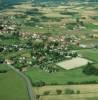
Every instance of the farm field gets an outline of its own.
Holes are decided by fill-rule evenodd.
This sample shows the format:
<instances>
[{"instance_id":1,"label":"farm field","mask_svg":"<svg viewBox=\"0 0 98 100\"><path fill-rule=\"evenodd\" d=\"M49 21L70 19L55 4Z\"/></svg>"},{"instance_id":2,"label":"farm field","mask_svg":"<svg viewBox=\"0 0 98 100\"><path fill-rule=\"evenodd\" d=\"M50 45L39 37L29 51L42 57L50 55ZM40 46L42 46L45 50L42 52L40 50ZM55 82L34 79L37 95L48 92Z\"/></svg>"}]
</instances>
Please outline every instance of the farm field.
<instances>
[{"instance_id":1,"label":"farm field","mask_svg":"<svg viewBox=\"0 0 98 100\"><path fill-rule=\"evenodd\" d=\"M85 49L83 50L78 50L79 53L83 55L82 56L86 58L95 62L95 63L98 62L98 55L97 57L98 53L98 49Z\"/></svg>"},{"instance_id":2,"label":"farm field","mask_svg":"<svg viewBox=\"0 0 98 100\"><path fill-rule=\"evenodd\" d=\"M25 72L27 76L31 79L32 83L36 83L40 81L42 81L46 83L47 85L56 84L67 84L71 82L76 83L84 83L82 82L86 83L84 82L94 81L98 82L98 77L93 75L90 76L86 75L82 72L82 68L77 68L79 69L67 70L61 71L49 74L49 73L42 71L38 69L33 69L30 71ZM76 78L73 78L74 77Z\"/></svg>"},{"instance_id":3,"label":"farm field","mask_svg":"<svg viewBox=\"0 0 98 100\"><path fill-rule=\"evenodd\" d=\"M98 53L98 49L85 49L83 50L78 50L78 54L79 53L84 57L88 59L93 61L94 64L93 64L97 69L98 67L98 55L97 57Z\"/></svg>"},{"instance_id":4,"label":"farm field","mask_svg":"<svg viewBox=\"0 0 98 100\"><path fill-rule=\"evenodd\" d=\"M98 85L97 84L94 84L90 85L65 85L51 86L47 86L36 88L34 89L37 95L41 95L40 96L39 100L97 100L98 96ZM75 91L73 92L80 91L80 92L78 95L77 93L71 94L66 94L65 91L69 89L70 90L71 90ZM59 95L57 95L56 90L60 90L63 92ZM47 91L50 93L48 95L44 95L45 91Z\"/></svg>"},{"instance_id":5,"label":"farm field","mask_svg":"<svg viewBox=\"0 0 98 100\"><path fill-rule=\"evenodd\" d=\"M88 94L84 95L78 95L77 97L77 93L75 96L65 96L67 95L63 96L65 95L57 96L46 96L40 97L40 100L97 100L98 97L96 96L95 98L95 95L98 95L98 94L93 93L95 94L92 96L91 95L91 94L86 95Z\"/></svg>"},{"instance_id":6,"label":"farm field","mask_svg":"<svg viewBox=\"0 0 98 100\"><path fill-rule=\"evenodd\" d=\"M78 58L73 58L67 61L63 61L56 64L59 66L60 66L60 67L68 70L80 67L84 66L88 64L88 62L92 62L88 60L83 58L77 57Z\"/></svg>"},{"instance_id":7,"label":"farm field","mask_svg":"<svg viewBox=\"0 0 98 100\"><path fill-rule=\"evenodd\" d=\"M98 14L95 8L97 8L97 6L96 4L94 8L93 5L95 4L89 5L81 5L83 4L75 5L71 5L61 6L61 5L53 7L53 6L44 7L38 6L34 6L30 3L32 2L25 2L20 4L12 6L13 9L10 8L2 10L1 12L3 15L12 16L13 16L13 19L17 21L19 23L23 23L24 25L22 27L21 31L24 32L24 31L31 32L49 33L54 35L57 34L68 34L69 32L68 33L69 29L71 34L72 33L73 35L74 33L78 35L79 33L79 35L84 32L85 34L88 30L89 34L92 32L93 33L97 33L97 32L93 30L97 30L98 25L97 24L98 23L97 18ZM84 25L82 27L81 25L78 33L78 28L75 28L75 26L71 26L76 29L72 30L71 30L69 28L70 24L68 27L66 25L69 23L75 23L77 18L79 18L79 20L83 21ZM97 23L95 24L97 25L93 24L93 23Z\"/></svg>"},{"instance_id":8,"label":"farm field","mask_svg":"<svg viewBox=\"0 0 98 100\"><path fill-rule=\"evenodd\" d=\"M51 74L40 70L40 69L37 68L29 70L30 71L25 72L28 77L30 77L31 81L36 83L36 82L40 80L41 82L41 80L45 82L47 84L56 84L54 83L61 84L67 84L69 82L77 82L79 83L87 81L96 81L94 80L98 81L98 77L93 75L90 76L86 75L82 72L83 70L83 68L81 67L79 68L77 68L69 70L62 70L58 72L52 73ZM79 54L83 56L85 58L91 61L93 61L95 67L98 68L98 55L97 57L98 53L98 49L84 49L82 50L77 50ZM69 65L68 67L70 67ZM76 78L73 78L74 77Z\"/></svg>"},{"instance_id":9,"label":"farm field","mask_svg":"<svg viewBox=\"0 0 98 100\"><path fill-rule=\"evenodd\" d=\"M19 77L21 76L19 76L14 72L10 69L9 69L7 65L3 64L0 64L0 71L3 70L7 70L7 72L5 73L0 73L0 98L3 100L28 100L29 96L28 98L27 88L26 90L26 85L22 79Z\"/></svg>"}]
</instances>

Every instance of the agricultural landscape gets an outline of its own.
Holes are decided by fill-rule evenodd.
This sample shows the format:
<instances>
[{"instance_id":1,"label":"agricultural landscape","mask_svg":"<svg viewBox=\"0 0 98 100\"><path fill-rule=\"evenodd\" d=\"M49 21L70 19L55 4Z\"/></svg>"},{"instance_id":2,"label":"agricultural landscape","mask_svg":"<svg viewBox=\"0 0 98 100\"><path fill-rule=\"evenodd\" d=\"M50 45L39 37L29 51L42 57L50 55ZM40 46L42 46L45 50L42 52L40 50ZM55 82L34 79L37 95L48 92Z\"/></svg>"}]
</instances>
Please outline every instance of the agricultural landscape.
<instances>
[{"instance_id":1,"label":"agricultural landscape","mask_svg":"<svg viewBox=\"0 0 98 100\"><path fill-rule=\"evenodd\" d=\"M77 0L56 0L58 1L52 0L40 0L36 1L30 0L18 0L14 1L10 0L3 0L5 1L0 0L0 59L0 90L2 90L0 93L0 98L3 100L98 100L98 4L97 0L92 2L92 0L88 1L84 0L85 1Z\"/></svg>"}]
</instances>

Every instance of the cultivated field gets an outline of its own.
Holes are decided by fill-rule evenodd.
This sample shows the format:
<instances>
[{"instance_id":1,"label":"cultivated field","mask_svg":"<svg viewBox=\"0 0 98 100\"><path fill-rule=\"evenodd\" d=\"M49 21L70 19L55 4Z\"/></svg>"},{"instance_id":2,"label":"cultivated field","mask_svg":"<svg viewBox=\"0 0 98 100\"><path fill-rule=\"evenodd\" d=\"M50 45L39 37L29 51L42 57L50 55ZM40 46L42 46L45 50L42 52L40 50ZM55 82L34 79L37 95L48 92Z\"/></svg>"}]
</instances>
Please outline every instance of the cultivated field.
<instances>
[{"instance_id":1,"label":"cultivated field","mask_svg":"<svg viewBox=\"0 0 98 100\"><path fill-rule=\"evenodd\" d=\"M91 62L88 60L83 58L77 57L75 58L70 59L72 60L63 61L59 63L57 63L57 65L63 68L68 70L76 68L87 65L89 63L87 62Z\"/></svg>"},{"instance_id":2,"label":"cultivated field","mask_svg":"<svg viewBox=\"0 0 98 100\"><path fill-rule=\"evenodd\" d=\"M36 94L41 95L39 100L97 100L98 96L98 85L97 84L94 84L90 85L70 85L56 86L47 86L39 88L35 88L35 90ZM74 92L79 91L81 92L78 94L67 94L64 92L68 89L70 89L76 91ZM62 94L61 95L57 95L56 90L61 90L62 92ZM44 95L45 90L46 91L49 91L50 92L49 95Z\"/></svg>"},{"instance_id":3,"label":"cultivated field","mask_svg":"<svg viewBox=\"0 0 98 100\"><path fill-rule=\"evenodd\" d=\"M78 53L82 54L82 56L86 58L95 62L96 64L98 61L98 49L86 49L82 50L78 50Z\"/></svg>"},{"instance_id":4,"label":"cultivated field","mask_svg":"<svg viewBox=\"0 0 98 100\"><path fill-rule=\"evenodd\" d=\"M92 24L94 23L98 23L98 18L97 18L98 14L97 10L94 9L98 6L96 5L93 6L93 4L91 5L78 5L78 4L66 6L61 6L61 5L53 7L48 7L34 6L30 3L32 2L27 2L29 3L22 3L18 5L16 5L12 7L14 9L9 8L1 11L1 12L3 15L14 16L15 20L19 22L20 23L24 23L24 26L22 27L22 31L32 32L49 33L47 32L54 34L65 34L69 33L68 30L69 30L66 26L66 24L70 23L74 23L76 20L78 18L84 22L85 22L83 27L85 28L78 31L78 29L70 30L70 33L74 34L75 33L80 36L80 34L83 35L82 32L86 33L88 31L93 33L97 33L98 32L94 31L98 25L98 24L94 25ZM93 19L94 16L96 19ZM43 28L40 28L41 27Z\"/></svg>"}]
</instances>

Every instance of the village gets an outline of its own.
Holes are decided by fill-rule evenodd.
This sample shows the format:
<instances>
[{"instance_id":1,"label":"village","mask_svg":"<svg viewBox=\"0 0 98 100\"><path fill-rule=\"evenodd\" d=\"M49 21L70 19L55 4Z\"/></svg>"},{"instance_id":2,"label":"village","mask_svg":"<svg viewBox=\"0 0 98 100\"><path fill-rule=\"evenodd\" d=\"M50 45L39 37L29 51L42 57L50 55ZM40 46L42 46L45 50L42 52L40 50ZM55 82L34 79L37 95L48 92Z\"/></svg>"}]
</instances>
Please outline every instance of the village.
<instances>
[{"instance_id":1,"label":"village","mask_svg":"<svg viewBox=\"0 0 98 100\"><path fill-rule=\"evenodd\" d=\"M66 35L62 35L52 36L48 34L33 33L27 32L20 32L19 30L21 26L22 25L20 25L13 21L12 22L9 20L4 22L3 24L1 19L0 32L0 41L4 41L5 40L5 42L2 43L4 44L0 44L0 51L1 53L6 55L7 56L1 56L0 62L2 63L5 62L8 64L13 64L17 68L22 71L23 71L27 70L28 66L35 67L33 66L38 67L41 69L50 73L52 72L59 71L60 68L55 64L57 63L66 60L71 59L78 56L78 57L82 57L82 55L78 54L76 50L76 48L81 49L93 48L97 48L97 45L95 44L91 45L81 44L80 42L81 38L77 38L75 35L69 36L68 34ZM7 46L6 42L5 44L6 40L10 39L9 40L13 41L17 39L18 40L18 44L16 43L8 44ZM12 52L12 53L9 57L8 54Z\"/></svg>"},{"instance_id":2,"label":"village","mask_svg":"<svg viewBox=\"0 0 98 100\"><path fill-rule=\"evenodd\" d=\"M98 2L88 2L93 0L73 0L75 1L69 0L28 0L0 0L0 91L0 100L41 100L98 100Z\"/></svg>"}]
</instances>

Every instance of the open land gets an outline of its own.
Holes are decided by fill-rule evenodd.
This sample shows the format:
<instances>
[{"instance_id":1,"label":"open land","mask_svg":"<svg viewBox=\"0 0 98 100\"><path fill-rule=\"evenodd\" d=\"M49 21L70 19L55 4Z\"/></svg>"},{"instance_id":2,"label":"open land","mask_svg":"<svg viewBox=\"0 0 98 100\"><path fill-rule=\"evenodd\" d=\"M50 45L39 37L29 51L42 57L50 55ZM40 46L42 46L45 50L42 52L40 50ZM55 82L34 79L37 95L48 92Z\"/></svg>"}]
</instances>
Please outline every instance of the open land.
<instances>
[{"instance_id":1,"label":"open land","mask_svg":"<svg viewBox=\"0 0 98 100\"><path fill-rule=\"evenodd\" d=\"M8 71L4 73L0 73L0 91L1 89L0 94L0 98L3 100L18 100L16 99L21 100L28 100L29 97L28 96L26 85L23 80L22 78L21 80L21 77L15 73L15 72L10 69L9 68L6 64L0 64L0 71L4 70Z\"/></svg>"},{"instance_id":2,"label":"open land","mask_svg":"<svg viewBox=\"0 0 98 100\"><path fill-rule=\"evenodd\" d=\"M40 5L34 5L29 2L23 3L15 5L10 8L4 9L0 11L0 16L5 15L14 23L15 20L16 24L17 22L19 27L17 28L21 34L17 37L18 30L14 35L7 34L6 30L5 32L0 31L0 47L4 46L4 50L0 49L1 51L0 58L4 59L7 61L11 60L15 63L13 65L28 76L34 88L33 89L38 97L39 94L39 100L98 100L98 91L97 87L98 79L98 75L88 75L82 72L88 62L89 61L93 61L93 67L98 68L98 5L94 3L90 4L76 4L78 3L68 5L50 6L46 6L44 7ZM4 68L8 65L0 65L0 70L7 70L7 73L0 73L0 90L2 90L0 93L0 97L3 100L28 100L28 97L24 82L18 75L11 70ZM70 60L66 59L66 56L69 55L73 56L71 51L76 51L82 58L77 57ZM65 93L66 89L73 90L75 91L75 93L69 94ZM41 82L47 86L39 87L34 86L34 85L38 84ZM59 96L55 90L61 90L62 92ZM44 93L48 91L48 95ZM76 94L76 90L78 93ZM65 49L68 48L68 50Z\"/></svg>"},{"instance_id":3,"label":"open land","mask_svg":"<svg viewBox=\"0 0 98 100\"><path fill-rule=\"evenodd\" d=\"M68 85L54 86L48 86L37 88L34 89L37 95L40 94L41 94L40 99L41 100L97 100L98 96L98 88L97 90L98 85L97 84L93 84L91 85ZM64 92L68 89L70 89L76 91L74 92L79 91L81 92L78 94L74 93L76 94L67 94ZM57 96L56 90L61 90L62 92L62 94L58 95ZM48 95L44 95L45 91L49 91L50 94Z\"/></svg>"}]
</instances>

